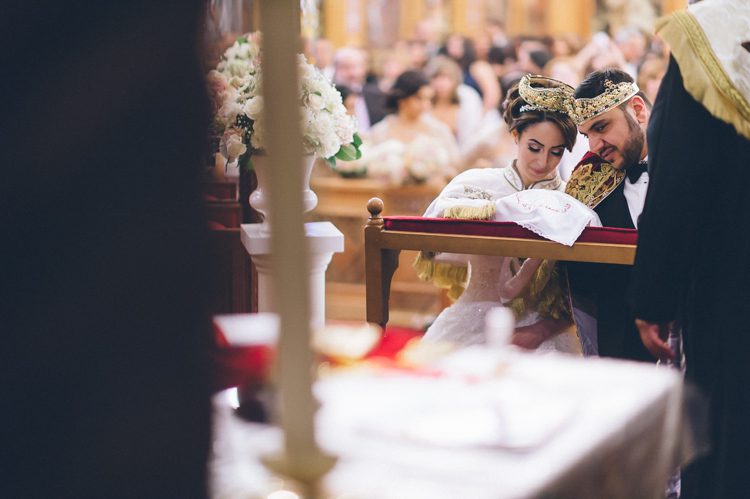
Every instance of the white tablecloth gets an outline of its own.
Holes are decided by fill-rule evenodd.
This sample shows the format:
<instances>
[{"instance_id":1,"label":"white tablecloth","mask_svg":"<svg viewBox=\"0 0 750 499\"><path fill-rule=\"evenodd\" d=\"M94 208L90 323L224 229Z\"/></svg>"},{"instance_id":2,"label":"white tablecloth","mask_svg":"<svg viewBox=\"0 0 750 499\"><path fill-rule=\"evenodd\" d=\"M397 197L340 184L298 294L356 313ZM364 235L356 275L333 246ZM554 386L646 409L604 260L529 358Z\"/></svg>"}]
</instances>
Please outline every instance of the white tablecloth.
<instances>
[{"instance_id":1,"label":"white tablecloth","mask_svg":"<svg viewBox=\"0 0 750 499\"><path fill-rule=\"evenodd\" d=\"M599 359L584 359L561 356L494 352L478 349L464 352L443 364L439 375L416 376L399 372L350 371L318 381L314 391L323 404L316 421L319 443L340 460L324 480L324 489L330 497L385 498L518 498L527 497L584 498L663 498L664 485L676 464L680 440L682 381L675 371L650 365ZM272 477L259 462L258 457L279 448L281 440L278 429L244 422L235 417L224 393L215 398L214 454L210 467L213 498L263 497L281 487L279 479Z\"/></svg>"}]
</instances>

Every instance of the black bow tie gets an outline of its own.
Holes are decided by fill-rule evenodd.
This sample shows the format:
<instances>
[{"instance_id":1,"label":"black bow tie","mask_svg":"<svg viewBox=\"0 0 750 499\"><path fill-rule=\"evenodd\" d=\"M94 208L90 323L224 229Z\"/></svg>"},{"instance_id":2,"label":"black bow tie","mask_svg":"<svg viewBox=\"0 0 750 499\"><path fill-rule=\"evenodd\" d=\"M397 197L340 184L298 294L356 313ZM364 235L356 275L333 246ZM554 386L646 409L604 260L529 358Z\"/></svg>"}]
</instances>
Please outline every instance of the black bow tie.
<instances>
[{"instance_id":1,"label":"black bow tie","mask_svg":"<svg viewBox=\"0 0 750 499\"><path fill-rule=\"evenodd\" d=\"M638 180L644 172L647 172L648 165L646 161L642 161L630 167L626 171L627 176L630 183L633 184L638 181Z\"/></svg>"}]
</instances>

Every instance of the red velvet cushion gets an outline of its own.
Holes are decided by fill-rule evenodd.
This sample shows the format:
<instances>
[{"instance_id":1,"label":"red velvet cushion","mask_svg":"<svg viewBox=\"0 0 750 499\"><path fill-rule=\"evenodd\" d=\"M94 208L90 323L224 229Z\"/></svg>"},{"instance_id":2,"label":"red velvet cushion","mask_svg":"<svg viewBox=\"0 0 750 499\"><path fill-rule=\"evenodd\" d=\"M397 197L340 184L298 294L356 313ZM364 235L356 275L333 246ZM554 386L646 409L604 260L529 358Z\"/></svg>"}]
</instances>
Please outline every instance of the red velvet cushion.
<instances>
[{"instance_id":1,"label":"red velvet cushion","mask_svg":"<svg viewBox=\"0 0 750 499\"><path fill-rule=\"evenodd\" d=\"M462 220L454 219L407 216L392 216L390 217L383 217L385 230L446 234L517 238L543 240L544 238L512 222ZM637 245L637 230L611 227L586 227L576 242L589 242L633 245Z\"/></svg>"}]
</instances>

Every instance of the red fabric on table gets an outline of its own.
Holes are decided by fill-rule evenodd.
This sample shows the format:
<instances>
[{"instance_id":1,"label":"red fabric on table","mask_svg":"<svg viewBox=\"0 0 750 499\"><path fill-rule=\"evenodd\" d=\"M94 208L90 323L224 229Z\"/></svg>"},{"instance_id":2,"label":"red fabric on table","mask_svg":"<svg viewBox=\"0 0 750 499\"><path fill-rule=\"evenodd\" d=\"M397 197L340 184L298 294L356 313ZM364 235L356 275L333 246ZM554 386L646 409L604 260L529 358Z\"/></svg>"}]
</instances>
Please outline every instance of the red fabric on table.
<instances>
[{"instance_id":1,"label":"red fabric on table","mask_svg":"<svg viewBox=\"0 0 750 499\"><path fill-rule=\"evenodd\" d=\"M497 237L506 237L539 240L546 239L513 222L476 220L465 220L408 216L390 216L383 217L385 230L412 232L421 232L435 234L446 234ZM637 245L638 230L611 227L586 227L576 242L584 242Z\"/></svg>"},{"instance_id":2,"label":"red fabric on table","mask_svg":"<svg viewBox=\"0 0 750 499\"><path fill-rule=\"evenodd\" d=\"M215 391L250 383L262 384L267 378L270 367L273 360L274 348L269 345L257 345L241 347L230 346L219 327L214 322L214 330L216 347L210 353L210 358L214 380L214 387Z\"/></svg>"},{"instance_id":3,"label":"red fabric on table","mask_svg":"<svg viewBox=\"0 0 750 499\"><path fill-rule=\"evenodd\" d=\"M412 340L421 338L424 333L423 331L399 327L387 326L379 343L369 352L365 358L369 359L374 358L381 358L394 359L403 348Z\"/></svg>"}]
</instances>

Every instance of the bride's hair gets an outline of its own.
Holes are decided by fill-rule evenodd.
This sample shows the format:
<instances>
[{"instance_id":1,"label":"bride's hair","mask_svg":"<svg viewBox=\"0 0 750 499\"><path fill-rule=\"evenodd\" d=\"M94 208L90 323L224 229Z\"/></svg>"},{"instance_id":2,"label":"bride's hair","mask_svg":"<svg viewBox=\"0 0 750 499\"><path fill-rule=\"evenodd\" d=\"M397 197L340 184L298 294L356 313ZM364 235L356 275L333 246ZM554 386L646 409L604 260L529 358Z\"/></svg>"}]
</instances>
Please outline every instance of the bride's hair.
<instances>
[{"instance_id":1,"label":"bride's hair","mask_svg":"<svg viewBox=\"0 0 750 499\"><path fill-rule=\"evenodd\" d=\"M576 141L578 130L576 124L570 116L564 113L534 109L521 109L529 104L519 95L519 83L515 83L509 90L507 96L502 105L503 118L507 125L510 132L515 130L520 135L528 127L534 124L546 121L552 122L559 127L564 138L566 148L571 151ZM556 81L545 79L537 79L533 82L535 87L553 88L559 85Z\"/></svg>"}]
</instances>

